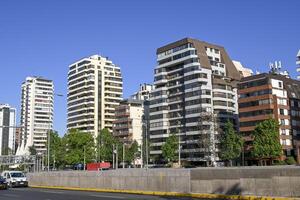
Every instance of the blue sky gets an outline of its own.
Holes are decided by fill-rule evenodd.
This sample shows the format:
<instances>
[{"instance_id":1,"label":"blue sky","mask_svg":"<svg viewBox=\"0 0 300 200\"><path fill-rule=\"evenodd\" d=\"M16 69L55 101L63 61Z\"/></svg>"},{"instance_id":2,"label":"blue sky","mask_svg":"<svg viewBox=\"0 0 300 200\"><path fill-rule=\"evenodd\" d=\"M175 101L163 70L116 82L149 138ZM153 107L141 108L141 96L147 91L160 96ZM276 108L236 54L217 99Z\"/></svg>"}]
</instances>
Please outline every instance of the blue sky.
<instances>
[{"instance_id":1,"label":"blue sky","mask_svg":"<svg viewBox=\"0 0 300 200\"><path fill-rule=\"evenodd\" d=\"M133 0L111 0L107 1L93 0L48 0L18 0L1 0L0 8L0 103L8 103L20 110L20 87L26 76L34 75L43 76L54 80L56 93L64 94L64 98L56 97L55 102L55 116L54 127L62 136L65 132L66 120L67 66L74 61L93 54L100 54L109 57L113 62L121 67L124 80L124 96L127 97L138 89L140 82L153 82L153 70L156 64L155 59L156 48L171 42L187 37L195 38L224 46L227 50L231 58L241 61L244 65L250 67L254 70L267 71L269 61L281 60L285 68L295 77L295 57L300 45L300 1L296 0L285 1L261 0L242 1L238 0L225 1L217 0L206 1L202 0L153 0L149 1ZM17 121L21 121L18 116Z\"/></svg>"}]
</instances>

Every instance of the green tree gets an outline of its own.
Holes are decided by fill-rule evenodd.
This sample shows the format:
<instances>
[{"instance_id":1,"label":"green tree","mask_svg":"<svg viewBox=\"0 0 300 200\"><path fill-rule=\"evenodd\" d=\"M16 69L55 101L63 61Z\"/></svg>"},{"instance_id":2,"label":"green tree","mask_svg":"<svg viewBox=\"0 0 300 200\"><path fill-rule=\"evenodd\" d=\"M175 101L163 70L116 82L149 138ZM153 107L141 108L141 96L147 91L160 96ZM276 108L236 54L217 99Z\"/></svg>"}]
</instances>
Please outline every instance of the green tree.
<instances>
[{"instance_id":1,"label":"green tree","mask_svg":"<svg viewBox=\"0 0 300 200\"><path fill-rule=\"evenodd\" d=\"M93 136L90 133L82 132L76 129L72 129L64 136L63 141L65 148L65 158L66 164L71 165L80 163L84 163L84 157L87 163L92 161L95 157L95 144Z\"/></svg>"},{"instance_id":2,"label":"green tree","mask_svg":"<svg viewBox=\"0 0 300 200\"><path fill-rule=\"evenodd\" d=\"M53 168L58 168L64 165L65 164L64 151L65 151L62 139L56 131L51 131L50 134L50 166Z\"/></svg>"},{"instance_id":3,"label":"green tree","mask_svg":"<svg viewBox=\"0 0 300 200\"><path fill-rule=\"evenodd\" d=\"M178 137L174 134L173 134L167 138L165 143L163 144L162 149L162 154L165 160L167 160L169 162L173 162L177 160L178 160L177 155L178 148L179 146L178 141Z\"/></svg>"},{"instance_id":4,"label":"green tree","mask_svg":"<svg viewBox=\"0 0 300 200\"><path fill-rule=\"evenodd\" d=\"M277 158L279 158L282 154L282 148L280 143L279 134L279 124L277 120L273 119L269 119L259 123L256 127L254 131L254 136L253 147L252 156L255 158L260 159L261 165L263 159L268 159L272 161Z\"/></svg>"},{"instance_id":5,"label":"green tree","mask_svg":"<svg viewBox=\"0 0 300 200\"><path fill-rule=\"evenodd\" d=\"M100 132L100 133L97 138L97 153L100 158L101 161L107 161L112 162L113 148L114 144L116 148L117 145L119 150L122 146L121 144L117 144L118 142L109 131L108 129L102 129Z\"/></svg>"},{"instance_id":6,"label":"green tree","mask_svg":"<svg viewBox=\"0 0 300 200\"><path fill-rule=\"evenodd\" d=\"M29 151L30 155L36 155L37 152L35 146L33 145L31 146L29 146Z\"/></svg>"},{"instance_id":7,"label":"green tree","mask_svg":"<svg viewBox=\"0 0 300 200\"><path fill-rule=\"evenodd\" d=\"M230 166L232 166L232 160L233 160L239 157L242 151L243 146L243 142L242 137L235 132L233 125L230 121L227 121L226 125L225 123L225 128L222 138L221 136L220 147L220 158L223 160L229 161L230 162Z\"/></svg>"},{"instance_id":8,"label":"green tree","mask_svg":"<svg viewBox=\"0 0 300 200\"><path fill-rule=\"evenodd\" d=\"M139 155L138 154L139 150L139 146L137 142L138 141L134 141L131 145L127 146L127 148L125 150L125 161L129 163L129 164L133 162Z\"/></svg>"}]
</instances>

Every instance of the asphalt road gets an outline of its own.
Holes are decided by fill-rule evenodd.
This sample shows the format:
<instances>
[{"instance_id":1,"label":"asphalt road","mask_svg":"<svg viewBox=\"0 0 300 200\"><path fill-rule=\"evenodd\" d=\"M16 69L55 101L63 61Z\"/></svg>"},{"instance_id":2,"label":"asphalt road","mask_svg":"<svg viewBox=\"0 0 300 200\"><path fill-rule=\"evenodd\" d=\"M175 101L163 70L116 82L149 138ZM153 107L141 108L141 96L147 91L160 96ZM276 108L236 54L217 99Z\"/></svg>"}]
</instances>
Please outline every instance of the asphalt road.
<instances>
[{"instance_id":1,"label":"asphalt road","mask_svg":"<svg viewBox=\"0 0 300 200\"><path fill-rule=\"evenodd\" d=\"M112 199L119 200L126 199L149 200L191 200L192 198L164 197L145 195L124 194L120 193L111 193L89 192L76 191L60 190L46 189L24 188L14 188L7 190L0 190L0 200L114 200Z\"/></svg>"}]
</instances>

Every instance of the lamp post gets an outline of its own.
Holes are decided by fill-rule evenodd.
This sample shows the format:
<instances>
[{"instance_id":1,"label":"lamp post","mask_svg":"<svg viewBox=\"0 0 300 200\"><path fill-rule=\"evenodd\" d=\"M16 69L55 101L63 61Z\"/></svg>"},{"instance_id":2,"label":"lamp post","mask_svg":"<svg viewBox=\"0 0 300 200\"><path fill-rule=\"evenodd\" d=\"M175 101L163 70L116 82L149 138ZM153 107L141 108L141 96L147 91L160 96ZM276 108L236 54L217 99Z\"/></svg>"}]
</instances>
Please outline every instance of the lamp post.
<instances>
[{"instance_id":1,"label":"lamp post","mask_svg":"<svg viewBox=\"0 0 300 200\"><path fill-rule=\"evenodd\" d=\"M49 129L48 132L47 141L48 145L47 150L47 170L49 173L50 169L50 141L51 133L51 129ZM59 94L55 94L54 92L54 96L62 97L65 95ZM50 115L49 118L50 120Z\"/></svg>"},{"instance_id":2,"label":"lamp post","mask_svg":"<svg viewBox=\"0 0 300 200\"><path fill-rule=\"evenodd\" d=\"M86 146L84 146L84 170L85 172L86 160Z\"/></svg>"},{"instance_id":3,"label":"lamp post","mask_svg":"<svg viewBox=\"0 0 300 200\"><path fill-rule=\"evenodd\" d=\"M145 157L146 161L145 167L147 170L148 166L148 163L149 165L148 160L149 160L148 155L148 132L147 119L144 119L144 123L143 123L145 130L145 137L144 135L145 141L145 155L146 159ZM143 153L143 148L141 153L142 155ZM142 142L143 144L143 141Z\"/></svg>"},{"instance_id":4,"label":"lamp post","mask_svg":"<svg viewBox=\"0 0 300 200\"><path fill-rule=\"evenodd\" d=\"M123 161L122 164L124 170L125 167L125 143L123 143Z\"/></svg>"}]
</instances>

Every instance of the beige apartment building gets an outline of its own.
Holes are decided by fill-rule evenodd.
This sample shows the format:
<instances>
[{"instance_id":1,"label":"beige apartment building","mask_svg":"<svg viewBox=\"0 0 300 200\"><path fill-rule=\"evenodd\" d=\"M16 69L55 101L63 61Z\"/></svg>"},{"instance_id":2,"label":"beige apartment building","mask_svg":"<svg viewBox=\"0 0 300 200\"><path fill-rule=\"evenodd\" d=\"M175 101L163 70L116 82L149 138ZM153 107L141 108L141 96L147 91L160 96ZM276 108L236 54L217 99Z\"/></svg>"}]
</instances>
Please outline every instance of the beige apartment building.
<instances>
[{"instance_id":1,"label":"beige apartment building","mask_svg":"<svg viewBox=\"0 0 300 200\"><path fill-rule=\"evenodd\" d=\"M92 55L94 56L87 57L73 63L69 66L68 79L68 110L67 129L78 129L85 132L90 132L96 137L101 129L106 128L112 132L113 124L115 117L115 109L119 104L122 99L123 89L123 82L120 68L107 58L99 55Z\"/></svg>"}]
</instances>

